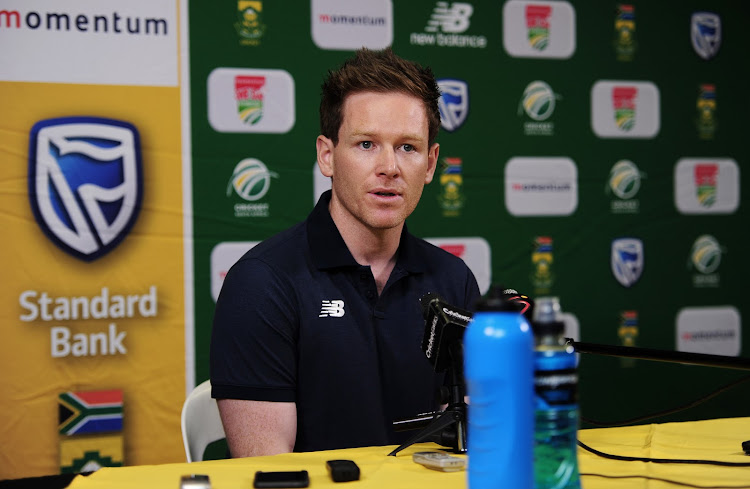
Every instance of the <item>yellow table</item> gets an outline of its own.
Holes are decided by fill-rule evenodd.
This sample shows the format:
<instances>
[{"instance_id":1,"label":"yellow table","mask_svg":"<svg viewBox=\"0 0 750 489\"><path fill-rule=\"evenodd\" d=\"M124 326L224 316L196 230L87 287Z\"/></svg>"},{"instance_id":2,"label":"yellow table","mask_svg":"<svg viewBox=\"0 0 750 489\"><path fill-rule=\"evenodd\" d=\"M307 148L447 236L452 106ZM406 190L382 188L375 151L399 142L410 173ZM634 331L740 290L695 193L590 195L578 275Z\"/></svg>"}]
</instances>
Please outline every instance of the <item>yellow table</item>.
<instances>
[{"instance_id":1,"label":"yellow table","mask_svg":"<svg viewBox=\"0 0 750 489\"><path fill-rule=\"evenodd\" d=\"M579 466L582 476L582 489L629 489L634 488L673 489L681 486L659 480L664 479L700 486L750 487L750 458L741 451L741 442L750 439L750 418L731 418L689 422L644 425L628 427L581 430L578 437L582 442L598 451L629 457L644 457L668 459L695 459L742 463L747 466L726 467L707 465L670 464L609 460L579 448ZM411 461L413 452L440 448L432 444L416 444L400 452L397 457L386 456L395 446L375 447L290 454L265 457L186 463L101 469L87 477L77 476L69 487L73 489L103 488L108 489L138 489L157 488L178 489L180 476L193 473L209 475L213 489L250 489L255 471L274 471L307 470L310 476L310 488L395 489L401 488L458 489L466 488L466 472L445 473L428 469ZM331 459L352 459L360 466L361 480L354 482L333 484L328 475L324 462Z\"/></svg>"}]
</instances>

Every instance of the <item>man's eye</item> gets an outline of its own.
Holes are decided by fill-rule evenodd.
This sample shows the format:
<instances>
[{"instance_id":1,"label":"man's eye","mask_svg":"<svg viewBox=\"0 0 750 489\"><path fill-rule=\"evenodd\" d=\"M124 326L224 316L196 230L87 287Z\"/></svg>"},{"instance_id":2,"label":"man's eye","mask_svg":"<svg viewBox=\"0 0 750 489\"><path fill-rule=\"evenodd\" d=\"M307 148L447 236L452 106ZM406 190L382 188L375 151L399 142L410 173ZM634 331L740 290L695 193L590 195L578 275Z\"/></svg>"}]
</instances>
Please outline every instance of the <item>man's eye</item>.
<instances>
[{"instance_id":1,"label":"man's eye","mask_svg":"<svg viewBox=\"0 0 750 489\"><path fill-rule=\"evenodd\" d=\"M403 148L403 150L407 152L411 152L415 150L414 146L409 144L404 144L402 148Z\"/></svg>"},{"instance_id":2,"label":"man's eye","mask_svg":"<svg viewBox=\"0 0 750 489\"><path fill-rule=\"evenodd\" d=\"M370 141L364 141L360 143L360 146L364 149L370 149L372 146L372 142Z\"/></svg>"}]
</instances>

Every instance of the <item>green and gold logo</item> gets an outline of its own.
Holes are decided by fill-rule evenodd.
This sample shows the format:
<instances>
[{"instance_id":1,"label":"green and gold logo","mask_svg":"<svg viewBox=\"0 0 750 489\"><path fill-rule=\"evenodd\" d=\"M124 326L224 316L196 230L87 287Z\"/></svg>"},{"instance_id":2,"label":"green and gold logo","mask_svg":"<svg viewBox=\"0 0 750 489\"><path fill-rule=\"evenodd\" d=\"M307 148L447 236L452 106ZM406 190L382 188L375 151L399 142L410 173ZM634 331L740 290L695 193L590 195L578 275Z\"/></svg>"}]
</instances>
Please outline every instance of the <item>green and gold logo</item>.
<instances>
[{"instance_id":1,"label":"green and gold logo","mask_svg":"<svg viewBox=\"0 0 750 489\"><path fill-rule=\"evenodd\" d=\"M636 31L634 6L629 4L618 4L616 8L615 25L615 34L614 45L617 61L632 61L636 50L635 29Z\"/></svg>"},{"instance_id":2,"label":"green and gold logo","mask_svg":"<svg viewBox=\"0 0 750 489\"><path fill-rule=\"evenodd\" d=\"M266 28L262 21L262 12L263 8L262 1L256 0L238 0L237 5L237 21L234 26L240 38L240 45L258 46L260 41L265 32Z\"/></svg>"},{"instance_id":3,"label":"green and gold logo","mask_svg":"<svg viewBox=\"0 0 750 489\"><path fill-rule=\"evenodd\" d=\"M463 181L462 174L462 159L454 157L447 157L442 159L442 172L440 176L441 192L438 198L440 204L443 211L443 215L447 217L455 217L460 215L460 212L464 205L465 199L462 190Z\"/></svg>"},{"instance_id":4,"label":"green and gold logo","mask_svg":"<svg viewBox=\"0 0 750 489\"><path fill-rule=\"evenodd\" d=\"M551 237L545 236L539 236L534 239L533 246L533 250L531 255L532 267L531 282L534 286L536 295L541 295L549 293L554 280L554 276L552 272L553 254L553 241Z\"/></svg>"},{"instance_id":5,"label":"green and gold logo","mask_svg":"<svg viewBox=\"0 0 750 489\"><path fill-rule=\"evenodd\" d=\"M699 88L699 93L696 104L697 112L696 126L698 131L699 138L705 140L713 140L717 128L716 113L717 104L716 97L716 89L714 84L702 84Z\"/></svg>"}]
</instances>

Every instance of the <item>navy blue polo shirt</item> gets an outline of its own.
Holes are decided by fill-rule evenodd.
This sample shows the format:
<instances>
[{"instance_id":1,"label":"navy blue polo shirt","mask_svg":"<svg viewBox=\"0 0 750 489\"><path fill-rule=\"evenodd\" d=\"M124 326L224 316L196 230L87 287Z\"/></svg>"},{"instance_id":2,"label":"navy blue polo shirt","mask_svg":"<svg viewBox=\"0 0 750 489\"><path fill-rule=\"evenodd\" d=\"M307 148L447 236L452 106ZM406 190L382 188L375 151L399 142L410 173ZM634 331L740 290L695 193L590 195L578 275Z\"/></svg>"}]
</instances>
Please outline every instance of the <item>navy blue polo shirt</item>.
<instances>
[{"instance_id":1,"label":"navy blue polo shirt","mask_svg":"<svg viewBox=\"0 0 750 489\"><path fill-rule=\"evenodd\" d=\"M354 260L329 213L330 191L326 192L306 220L262 242L245 254L227 273L216 307L211 341L210 370L213 398L296 402L298 420L295 451L306 451L401 444L416 432L395 433L392 428L392 421L437 409L436 394L444 376L436 373L420 348L425 328L419 297L434 291L452 305L471 310L480 293L474 276L461 259L408 233L404 225L395 266L380 296L369 266L362 266Z\"/></svg>"}]
</instances>

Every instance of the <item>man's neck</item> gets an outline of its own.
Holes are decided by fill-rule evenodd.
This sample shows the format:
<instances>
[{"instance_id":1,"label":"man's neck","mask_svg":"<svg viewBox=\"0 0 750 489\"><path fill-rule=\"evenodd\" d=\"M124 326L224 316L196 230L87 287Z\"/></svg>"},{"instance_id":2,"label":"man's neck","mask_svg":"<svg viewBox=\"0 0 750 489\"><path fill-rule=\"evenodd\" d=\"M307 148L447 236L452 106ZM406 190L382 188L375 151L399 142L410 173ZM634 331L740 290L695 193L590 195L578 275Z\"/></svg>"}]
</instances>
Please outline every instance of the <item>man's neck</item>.
<instances>
[{"instance_id":1,"label":"man's neck","mask_svg":"<svg viewBox=\"0 0 750 489\"><path fill-rule=\"evenodd\" d=\"M353 258L361 265L370 266L377 285L378 295L382 291L395 265L397 252L404 223L396 227L387 229L374 229L366 226L360 222L340 216L334 211L331 216Z\"/></svg>"}]
</instances>

